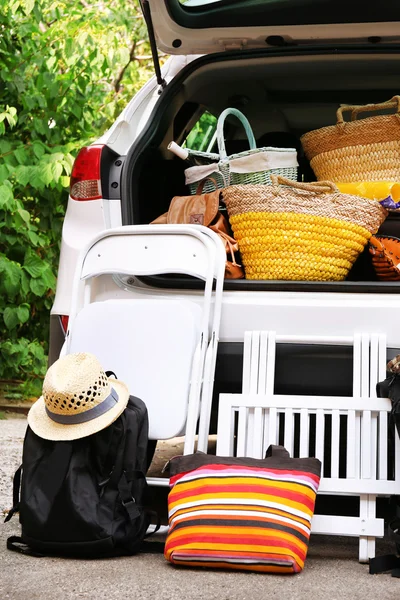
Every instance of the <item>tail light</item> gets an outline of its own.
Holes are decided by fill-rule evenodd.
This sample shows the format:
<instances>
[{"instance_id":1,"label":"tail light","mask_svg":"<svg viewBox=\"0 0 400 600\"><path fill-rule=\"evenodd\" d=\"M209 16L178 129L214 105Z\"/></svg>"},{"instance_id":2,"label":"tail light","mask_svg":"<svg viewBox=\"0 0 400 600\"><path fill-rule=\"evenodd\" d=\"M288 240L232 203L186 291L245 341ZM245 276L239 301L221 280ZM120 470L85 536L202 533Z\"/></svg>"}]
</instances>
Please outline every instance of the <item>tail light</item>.
<instances>
[{"instance_id":1,"label":"tail light","mask_svg":"<svg viewBox=\"0 0 400 600\"><path fill-rule=\"evenodd\" d=\"M69 316L65 315L61 315L60 317L60 321L62 329L63 329L64 335L66 334L68 328Z\"/></svg>"},{"instance_id":2,"label":"tail light","mask_svg":"<svg viewBox=\"0 0 400 600\"><path fill-rule=\"evenodd\" d=\"M92 145L94 146L85 147L81 149L73 165L70 182L70 196L75 200L81 201L94 200L102 198L101 180L100 171L101 153L102 155L103 145Z\"/></svg>"}]
</instances>

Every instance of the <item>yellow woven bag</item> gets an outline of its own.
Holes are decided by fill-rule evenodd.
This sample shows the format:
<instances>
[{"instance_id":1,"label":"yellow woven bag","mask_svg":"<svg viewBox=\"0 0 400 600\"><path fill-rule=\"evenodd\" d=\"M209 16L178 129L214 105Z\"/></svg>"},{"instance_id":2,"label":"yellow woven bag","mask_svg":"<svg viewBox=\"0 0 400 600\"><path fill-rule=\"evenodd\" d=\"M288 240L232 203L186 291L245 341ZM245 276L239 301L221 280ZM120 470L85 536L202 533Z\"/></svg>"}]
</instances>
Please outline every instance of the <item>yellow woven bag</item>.
<instances>
[{"instance_id":1,"label":"yellow woven bag","mask_svg":"<svg viewBox=\"0 0 400 600\"><path fill-rule=\"evenodd\" d=\"M268 280L297 280L332 281L345 279L352 265L367 243L371 235L375 233L388 214L379 202L341 193L332 182L299 183L282 177L271 176L273 185L246 185L230 186L222 190L234 236L238 243L247 279Z\"/></svg>"}]
</instances>

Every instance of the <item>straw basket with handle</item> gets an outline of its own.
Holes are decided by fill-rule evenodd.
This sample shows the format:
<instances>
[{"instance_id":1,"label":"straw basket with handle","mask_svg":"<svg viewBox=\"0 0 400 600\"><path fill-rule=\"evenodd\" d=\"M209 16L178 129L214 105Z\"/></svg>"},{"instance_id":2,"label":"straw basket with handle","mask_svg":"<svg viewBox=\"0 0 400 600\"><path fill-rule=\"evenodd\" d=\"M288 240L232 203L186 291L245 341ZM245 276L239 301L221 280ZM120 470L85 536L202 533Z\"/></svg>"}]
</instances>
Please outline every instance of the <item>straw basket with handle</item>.
<instances>
[{"instance_id":1,"label":"straw basket with handle","mask_svg":"<svg viewBox=\"0 0 400 600\"><path fill-rule=\"evenodd\" d=\"M337 111L337 125L326 127L306 133L301 139L304 150L317 179L345 183L357 181L400 181L400 96L394 96L391 100L378 104L370 104L362 106L342 106ZM396 109L395 114L388 114L373 116L357 120L358 116L362 113L388 109ZM346 111L351 111L351 121L346 122L343 117Z\"/></svg>"},{"instance_id":2,"label":"straw basket with handle","mask_svg":"<svg viewBox=\"0 0 400 600\"><path fill-rule=\"evenodd\" d=\"M230 186L221 191L227 208L234 236L238 243L247 279L268 280L292 280L337 281L345 279L354 262L369 240L387 216L387 212L378 202L340 193L336 186L331 182L300 183L282 177L272 176L273 185Z\"/></svg>"}]
</instances>

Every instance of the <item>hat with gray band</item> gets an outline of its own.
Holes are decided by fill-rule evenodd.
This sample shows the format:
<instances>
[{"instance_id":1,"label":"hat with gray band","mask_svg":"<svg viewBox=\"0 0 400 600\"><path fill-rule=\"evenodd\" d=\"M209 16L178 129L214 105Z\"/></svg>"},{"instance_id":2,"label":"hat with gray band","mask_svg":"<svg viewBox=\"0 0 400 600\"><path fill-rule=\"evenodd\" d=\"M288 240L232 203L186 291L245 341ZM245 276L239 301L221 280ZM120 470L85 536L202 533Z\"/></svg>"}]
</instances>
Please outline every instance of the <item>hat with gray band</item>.
<instances>
[{"instance_id":1,"label":"hat with gray band","mask_svg":"<svg viewBox=\"0 0 400 600\"><path fill-rule=\"evenodd\" d=\"M129 392L126 385L122 381L107 377L99 361L94 355L87 353L77 353L68 355L57 360L49 369L44 380L42 395L31 408L28 415L28 424L35 433L44 439L55 440L72 440L82 438L97 432L107 427L121 415L129 400Z\"/></svg>"}]
</instances>

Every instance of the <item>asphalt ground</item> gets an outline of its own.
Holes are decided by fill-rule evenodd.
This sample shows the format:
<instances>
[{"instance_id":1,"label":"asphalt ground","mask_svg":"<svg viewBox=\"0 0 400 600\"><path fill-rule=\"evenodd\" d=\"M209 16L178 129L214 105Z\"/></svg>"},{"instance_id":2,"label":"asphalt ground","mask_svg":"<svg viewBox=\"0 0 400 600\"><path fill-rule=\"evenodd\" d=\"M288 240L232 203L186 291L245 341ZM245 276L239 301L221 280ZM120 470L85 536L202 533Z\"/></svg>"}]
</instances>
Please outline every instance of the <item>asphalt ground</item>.
<instances>
[{"instance_id":1,"label":"asphalt ground","mask_svg":"<svg viewBox=\"0 0 400 600\"><path fill-rule=\"evenodd\" d=\"M19 533L18 517L14 517L9 523L0 525L0 600L71 600L80 598L98 600L190 600L194 599L243 600L262 599L297 600L340 600L344 599L365 600L400 600L400 580L392 578L387 574L372 576L368 574L368 565L358 564L358 539L321 536L312 536L304 572L297 575L283 576L266 574L179 568L168 564L161 554L143 554L131 557L96 560L79 560L60 558L37 558L22 555L6 550L6 537ZM22 443L26 425L25 416L11 416L5 420L0 420L0 514L6 512L12 505L12 475L21 461ZM153 474L168 457L178 454L180 440L159 446ZM386 540L377 540L377 554L392 552L394 547ZM158 500L165 508L165 495Z\"/></svg>"}]
</instances>

